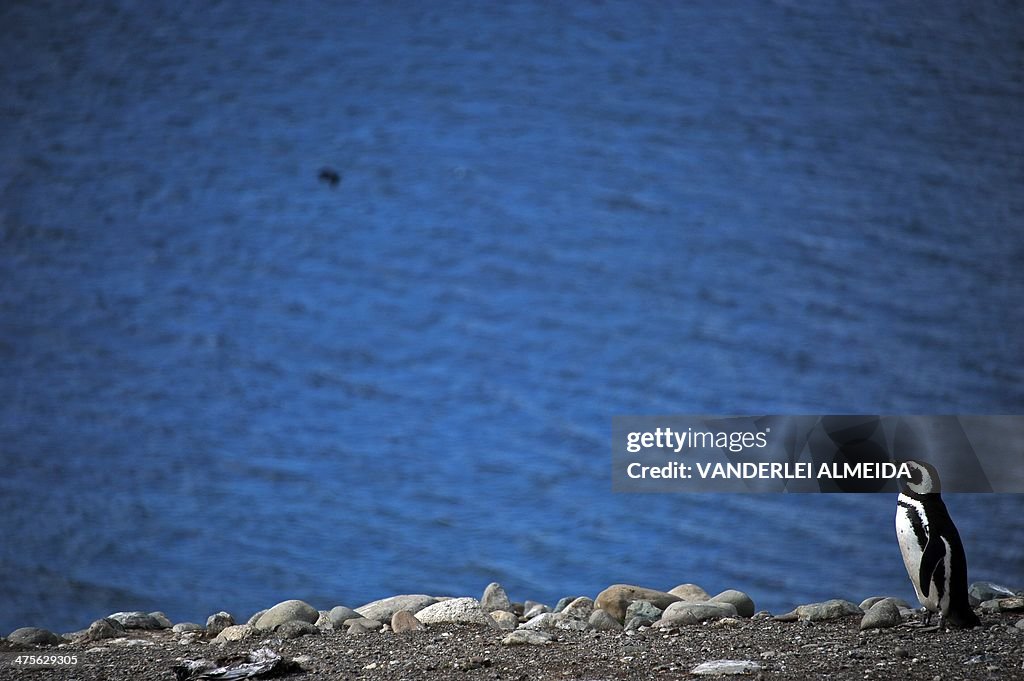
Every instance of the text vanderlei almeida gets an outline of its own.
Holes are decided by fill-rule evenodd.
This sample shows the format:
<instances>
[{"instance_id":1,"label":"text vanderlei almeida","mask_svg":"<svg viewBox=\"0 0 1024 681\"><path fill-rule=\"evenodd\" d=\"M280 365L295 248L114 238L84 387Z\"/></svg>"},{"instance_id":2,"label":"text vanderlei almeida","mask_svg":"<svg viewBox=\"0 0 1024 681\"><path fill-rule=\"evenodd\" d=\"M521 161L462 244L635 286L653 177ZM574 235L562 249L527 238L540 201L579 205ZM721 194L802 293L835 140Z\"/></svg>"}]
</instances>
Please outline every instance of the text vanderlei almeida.
<instances>
[{"instance_id":1,"label":"text vanderlei almeida","mask_svg":"<svg viewBox=\"0 0 1024 681\"><path fill-rule=\"evenodd\" d=\"M851 479L882 479L909 478L910 472L906 464L889 462L827 463L814 464L809 462L773 462L761 461L717 462L691 461L667 461L659 465L651 465L635 461L626 465L626 475L632 479ZM769 444L770 427L760 431L736 431L730 432L696 431L690 428L684 431L677 431L670 428L658 428L653 431L631 432L626 435L626 451L633 454L650 449L663 449L676 454L691 453L695 450L715 449L736 454L764 450Z\"/></svg>"}]
</instances>

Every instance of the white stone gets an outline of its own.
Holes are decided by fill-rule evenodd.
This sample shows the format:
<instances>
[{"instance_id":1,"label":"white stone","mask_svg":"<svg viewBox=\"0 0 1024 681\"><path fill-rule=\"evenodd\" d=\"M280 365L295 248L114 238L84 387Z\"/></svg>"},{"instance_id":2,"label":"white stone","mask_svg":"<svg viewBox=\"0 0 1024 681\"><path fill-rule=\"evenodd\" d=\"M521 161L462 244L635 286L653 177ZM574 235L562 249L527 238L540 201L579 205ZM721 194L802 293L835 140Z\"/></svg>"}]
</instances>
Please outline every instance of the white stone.
<instances>
[{"instance_id":1,"label":"white stone","mask_svg":"<svg viewBox=\"0 0 1024 681\"><path fill-rule=\"evenodd\" d=\"M558 627L558 623L562 620L561 614L548 612L537 615L519 626L519 629L534 630L552 630Z\"/></svg>"},{"instance_id":2,"label":"white stone","mask_svg":"<svg viewBox=\"0 0 1024 681\"><path fill-rule=\"evenodd\" d=\"M401 610L405 610L415 614L426 607L439 602L438 598L422 594L410 594L406 595L399 595L377 600L355 608L355 612L364 617L382 622L389 622L395 613Z\"/></svg>"},{"instance_id":3,"label":"white stone","mask_svg":"<svg viewBox=\"0 0 1024 681\"><path fill-rule=\"evenodd\" d=\"M257 629L251 625L246 624L242 625L233 625L225 628L215 637L214 642L226 642L242 640L256 635Z\"/></svg>"},{"instance_id":4,"label":"white stone","mask_svg":"<svg viewBox=\"0 0 1024 681\"><path fill-rule=\"evenodd\" d=\"M502 641L502 645L538 645L549 644L552 640L552 636L546 632L520 629L509 633Z\"/></svg>"},{"instance_id":5,"label":"white stone","mask_svg":"<svg viewBox=\"0 0 1024 681\"><path fill-rule=\"evenodd\" d=\"M506 630L513 630L517 628L518 624L518 617L511 612L499 610L489 613L489 614L498 626L499 629Z\"/></svg>"},{"instance_id":6,"label":"white stone","mask_svg":"<svg viewBox=\"0 0 1024 681\"><path fill-rule=\"evenodd\" d=\"M479 601L471 597L447 599L446 600L430 605L415 613L416 618L423 624L455 623L460 624L475 624L497 627L493 620L481 609Z\"/></svg>"},{"instance_id":7,"label":"white stone","mask_svg":"<svg viewBox=\"0 0 1024 681\"><path fill-rule=\"evenodd\" d=\"M693 668L690 673L697 675L727 675L752 674L760 671L762 667L759 663L748 660L712 660L700 664Z\"/></svg>"}]
</instances>

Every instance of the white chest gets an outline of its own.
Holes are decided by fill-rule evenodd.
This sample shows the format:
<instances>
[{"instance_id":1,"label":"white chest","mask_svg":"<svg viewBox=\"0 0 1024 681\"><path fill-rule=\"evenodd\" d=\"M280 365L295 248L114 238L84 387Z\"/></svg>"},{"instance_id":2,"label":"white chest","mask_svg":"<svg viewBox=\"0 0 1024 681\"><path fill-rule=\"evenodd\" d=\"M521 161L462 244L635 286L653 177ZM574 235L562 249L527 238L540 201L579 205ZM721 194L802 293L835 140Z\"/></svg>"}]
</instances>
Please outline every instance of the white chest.
<instances>
[{"instance_id":1,"label":"white chest","mask_svg":"<svg viewBox=\"0 0 1024 681\"><path fill-rule=\"evenodd\" d=\"M901 494L897 507L895 519L896 533L905 567L912 582L919 601L930 610L937 611L938 605L935 589L929 588L929 596L925 598L919 583L922 555L929 536L928 521L921 502Z\"/></svg>"}]
</instances>

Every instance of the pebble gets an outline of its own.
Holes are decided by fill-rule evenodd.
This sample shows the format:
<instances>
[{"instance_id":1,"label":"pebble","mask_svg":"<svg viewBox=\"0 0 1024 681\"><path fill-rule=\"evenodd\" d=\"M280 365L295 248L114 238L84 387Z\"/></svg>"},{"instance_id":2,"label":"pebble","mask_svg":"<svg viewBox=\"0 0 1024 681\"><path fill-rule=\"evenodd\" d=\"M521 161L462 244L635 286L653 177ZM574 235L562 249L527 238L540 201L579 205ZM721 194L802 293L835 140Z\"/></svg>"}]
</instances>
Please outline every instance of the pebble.
<instances>
[{"instance_id":1,"label":"pebble","mask_svg":"<svg viewBox=\"0 0 1024 681\"><path fill-rule=\"evenodd\" d=\"M642 627L649 627L656 621L640 615L629 618L624 626L624 631L631 634L637 631Z\"/></svg>"},{"instance_id":2,"label":"pebble","mask_svg":"<svg viewBox=\"0 0 1024 681\"><path fill-rule=\"evenodd\" d=\"M225 628L235 625L235 621L232 615L223 610L208 617L206 624L206 632L208 637L214 637L220 634Z\"/></svg>"},{"instance_id":3,"label":"pebble","mask_svg":"<svg viewBox=\"0 0 1024 681\"><path fill-rule=\"evenodd\" d=\"M862 610L866 612L876 603L882 600L887 597L881 596L874 596L863 599L858 605Z\"/></svg>"},{"instance_id":4,"label":"pebble","mask_svg":"<svg viewBox=\"0 0 1024 681\"><path fill-rule=\"evenodd\" d=\"M491 582L485 589L480 601L480 608L486 613L490 613L496 611L507 611L511 612L512 608L511 602L504 588L498 582Z\"/></svg>"},{"instance_id":5,"label":"pebble","mask_svg":"<svg viewBox=\"0 0 1024 681\"><path fill-rule=\"evenodd\" d=\"M1015 612L1024 611L1024 597L1020 596L1015 596L1013 597L1009 597L997 599L999 610L1003 612Z\"/></svg>"},{"instance_id":6,"label":"pebble","mask_svg":"<svg viewBox=\"0 0 1024 681\"><path fill-rule=\"evenodd\" d=\"M203 638L204 632L200 631L191 631L189 632L185 632L177 642L181 645L191 645L196 643Z\"/></svg>"},{"instance_id":7,"label":"pebble","mask_svg":"<svg viewBox=\"0 0 1024 681\"><path fill-rule=\"evenodd\" d=\"M518 617L514 614L507 611L498 610L488 613L499 629L504 630L512 630L516 629L519 623Z\"/></svg>"},{"instance_id":8,"label":"pebble","mask_svg":"<svg viewBox=\"0 0 1024 681\"><path fill-rule=\"evenodd\" d=\"M888 599L892 601L901 609L913 609L911 605L905 600L901 598L882 596L875 596L864 599L858 606L866 613L873 605L882 600Z\"/></svg>"},{"instance_id":9,"label":"pebble","mask_svg":"<svg viewBox=\"0 0 1024 681\"><path fill-rule=\"evenodd\" d=\"M1016 595L1011 588L991 582L980 581L970 584L968 591L969 601L972 606L976 606L986 601L1001 598L1011 597Z\"/></svg>"},{"instance_id":10,"label":"pebble","mask_svg":"<svg viewBox=\"0 0 1024 681\"><path fill-rule=\"evenodd\" d=\"M909 608L900 608L900 612L901 616L904 620L908 620L919 619L921 613L917 610Z\"/></svg>"},{"instance_id":11,"label":"pebble","mask_svg":"<svg viewBox=\"0 0 1024 681\"><path fill-rule=\"evenodd\" d=\"M999 599L992 599L982 602L979 607L981 611L987 613L996 613L1000 612Z\"/></svg>"},{"instance_id":12,"label":"pebble","mask_svg":"<svg viewBox=\"0 0 1024 681\"><path fill-rule=\"evenodd\" d=\"M872 629L890 628L902 624L902 618L900 609L894 599L885 598L873 604L864 615L859 626L861 631Z\"/></svg>"},{"instance_id":13,"label":"pebble","mask_svg":"<svg viewBox=\"0 0 1024 681\"><path fill-rule=\"evenodd\" d=\"M148 614L158 623L160 629L170 629L173 625L169 618L161 611L156 611Z\"/></svg>"},{"instance_id":14,"label":"pebble","mask_svg":"<svg viewBox=\"0 0 1024 681\"><path fill-rule=\"evenodd\" d=\"M510 633L502 639L501 643L508 646L523 645L541 645L551 643L553 639L552 635L542 631L538 631L520 628ZM550 615L555 613L546 613Z\"/></svg>"},{"instance_id":15,"label":"pebble","mask_svg":"<svg viewBox=\"0 0 1024 681\"><path fill-rule=\"evenodd\" d=\"M422 594L410 594L406 595L399 595L377 600L354 609L358 614L369 619L377 620L382 622L389 621L396 611L406 610L414 614L425 608L438 602L438 598Z\"/></svg>"},{"instance_id":16,"label":"pebble","mask_svg":"<svg viewBox=\"0 0 1024 681\"><path fill-rule=\"evenodd\" d=\"M568 596L560 599L554 608L553 612L558 613L562 612L567 605L573 601L576 598Z\"/></svg>"},{"instance_id":17,"label":"pebble","mask_svg":"<svg viewBox=\"0 0 1024 681\"><path fill-rule=\"evenodd\" d=\"M291 620L277 626L274 631L277 636L283 639L293 639L308 635L318 635L322 632L314 624L304 620Z\"/></svg>"},{"instance_id":18,"label":"pebble","mask_svg":"<svg viewBox=\"0 0 1024 681\"><path fill-rule=\"evenodd\" d=\"M363 617L346 620L344 624L349 634L376 631L382 628L383 624L381 621Z\"/></svg>"},{"instance_id":19,"label":"pebble","mask_svg":"<svg viewBox=\"0 0 1024 681\"><path fill-rule=\"evenodd\" d=\"M519 626L519 630L552 630L557 628L558 622L562 619L562 615L557 613L548 612L539 614Z\"/></svg>"},{"instance_id":20,"label":"pebble","mask_svg":"<svg viewBox=\"0 0 1024 681\"><path fill-rule=\"evenodd\" d=\"M266 611L255 623L256 628L263 631L271 631L288 622L295 620L303 621L313 625L319 618L319 612L306 602L295 599L290 599L277 604Z\"/></svg>"},{"instance_id":21,"label":"pebble","mask_svg":"<svg viewBox=\"0 0 1024 681\"><path fill-rule=\"evenodd\" d=\"M116 638L124 635L126 630L118 621L108 618L103 618L93 622L82 636L80 640L87 641L97 641L107 639Z\"/></svg>"},{"instance_id":22,"label":"pebble","mask_svg":"<svg viewBox=\"0 0 1024 681\"><path fill-rule=\"evenodd\" d=\"M333 620L331 620L329 611L324 610L320 610L318 619L315 623L315 626L322 631L332 631L335 627Z\"/></svg>"},{"instance_id":23,"label":"pebble","mask_svg":"<svg viewBox=\"0 0 1024 681\"><path fill-rule=\"evenodd\" d=\"M746 593L737 590L729 589L718 594L711 598L709 602L724 603L731 603L736 609L737 613L740 617L749 618L755 614L756 609L753 600Z\"/></svg>"},{"instance_id":24,"label":"pebble","mask_svg":"<svg viewBox=\"0 0 1024 681\"><path fill-rule=\"evenodd\" d=\"M142 639L136 639L120 638L112 640L112 642L122 644L129 647L152 646L156 645L154 642Z\"/></svg>"},{"instance_id":25,"label":"pebble","mask_svg":"<svg viewBox=\"0 0 1024 681\"><path fill-rule=\"evenodd\" d=\"M675 587L667 593L676 596L682 600L694 602L701 602L710 600L711 596L702 588L696 584L686 583Z\"/></svg>"},{"instance_id":26,"label":"pebble","mask_svg":"<svg viewBox=\"0 0 1024 681\"><path fill-rule=\"evenodd\" d=\"M258 631L253 625L247 624L241 625L232 625L224 627L214 638L214 642L220 643L243 640L257 635Z\"/></svg>"},{"instance_id":27,"label":"pebble","mask_svg":"<svg viewBox=\"0 0 1024 681\"><path fill-rule=\"evenodd\" d=\"M800 605L791 612L774 617L775 621L790 622L799 620L810 621L817 621L833 619L849 615L864 615L863 611L854 603L841 599L832 599L824 602Z\"/></svg>"},{"instance_id":28,"label":"pebble","mask_svg":"<svg viewBox=\"0 0 1024 681\"><path fill-rule=\"evenodd\" d=\"M474 656L463 660L460 660L454 663L454 668L461 671L469 671L489 667L494 663L489 658L477 656Z\"/></svg>"},{"instance_id":29,"label":"pebble","mask_svg":"<svg viewBox=\"0 0 1024 681\"><path fill-rule=\"evenodd\" d=\"M457 624L473 624L493 626L493 621L481 608L480 602L476 599L471 597L464 597L445 600L426 607L416 613L416 618L424 624L452 623Z\"/></svg>"},{"instance_id":30,"label":"pebble","mask_svg":"<svg viewBox=\"0 0 1024 681\"><path fill-rule=\"evenodd\" d=\"M162 626L162 622L151 614L141 611L132 611L128 612L119 612L113 613L106 618L115 620L126 629L131 629L154 630L166 628ZM171 625L167 622L168 627ZM162 618L166 621L166 617Z\"/></svg>"},{"instance_id":31,"label":"pebble","mask_svg":"<svg viewBox=\"0 0 1024 681\"><path fill-rule=\"evenodd\" d=\"M749 660L714 660L700 663L690 671L691 674L700 675L728 675L751 674L761 671L762 667L759 663Z\"/></svg>"},{"instance_id":32,"label":"pebble","mask_svg":"<svg viewBox=\"0 0 1024 681\"><path fill-rule=\"evenodd\" d=\"M652 623L662 617L663 609L657 607L649 601L645 600L638 600L631 603L626 610L625 621L629 622L634 618L639 617L647 620Z\"/></svg>"},{"instance_id":33,"label":"pebble","mask_svg":"<svg viewBox=\"0 0 1024 681\"><path fill-rule=\"evenodd\" d=\"M594 610L594 601L588 597L582 596L574 599L562 608L560 612L564 618L576 619L586 621L590 616Z\"/></svg>"},{"instance_id":34,"label":"pebble","mask_svg":"<svg viewBox=\"0 0 1024 681\"><path fill-rule=\"evenodd\" d=\"M540 614L551 612L551 608L545 604L528 600L524 604L524 611L523 615L526 619L530 619Z\"/></svg>"},{"instance_id":35,"label":"pebble","mask_svg":"<svg viewBox=\"0 0 1024 681\"><path fill-rule=\"evenodd\" d=\"M189 622L182 622L173 625L171 630L175 633L183 633L199 631L203 631L203 627L197 623Z\"/></svg>"},{"instance_id":36,"label":"pebble","mask_svg":"<svg viewBox=\"0 0 1024 681\"><path fill-rule=\"evenodd\" d=\"M392 616L391 623L391 629L394 633L398 634L418 632L426 630L426 626L414 615L408 611L403 610L397 612Z\"/></svg>"},{"instance_id":37,"label":"pebble","mask_svg":"<svg viewBox=\"0 0 1024 681\"><path fill-rule=\"evenodd\" d=\"M716 629L735 628L742 626L742 622L740 619L728 617L727 617L712 621L711 627Z\"/></svg>"},{"instance_id":38,"label":"pebble","mask_svg":"<svg viewBox=\"0 0 1024 681\"><path fill-rule=\"evenodd\" d=\"M624 626L602 609L595 609L588 620L588 625L592 630L601 631L621 631Z\"/></svg>"},{"instance_id":39,"label":"pebble","mask_svg":"<svg viewBox=\"0 0 1024 681\"><path fill-rule=\"evenodd\" d=\"M620 622L624 622L627 608L629 604L637 600L647 600L657 607L664 610L671 604L682 600L677 596L668 593L633 585L615 584L602 591L595 600L595 605L603 610Z\"/></svg>"},{"instance_id":40,"label":"pebble","mask_svg":"<svg viewBox=\"0 0 1024 681\"><path fill-rule=\"evenodd\" d=\"M11 632L7 637L8 642L26 645L54 645L66 642L64 638L46 629L34 627L22 627Z\"/></svg>"},{"instance_id":41,"label":"pebble","mask_svg":"<svg viewBox=\"0 0 1024 681\"><path fill-rule=\"evenodd\" d=\"M681 601L670 604L664 611L660 620L654 623L656 627L665 628L694 624L708 620L726 617L738 617L737 609L730 603L694 602Z\"/></svg>"},{"instance_id":42,"label":"pebble","mask_svg":"<svg viewBox=\"0 0 1024 681\"><path fill-rule=\"evenodd\" d=\"M561 617L556 624L557 628L566 630L583 631L587 630L589 627L587 620L564 616L564 613L558 613Z\"/></svg>"},{"instance_id":43,"label":"pebble","mask_svg":"<svg viewBox=\"0 0 1024 681\"><path fill-rule=\"evenodd\" d=\"M336 628L343 624L348 620L359 618L361 615L354 610L345 606L339 606L341 605L333 607L329 612L329 616Z\"/></svg>"}]
</instances>

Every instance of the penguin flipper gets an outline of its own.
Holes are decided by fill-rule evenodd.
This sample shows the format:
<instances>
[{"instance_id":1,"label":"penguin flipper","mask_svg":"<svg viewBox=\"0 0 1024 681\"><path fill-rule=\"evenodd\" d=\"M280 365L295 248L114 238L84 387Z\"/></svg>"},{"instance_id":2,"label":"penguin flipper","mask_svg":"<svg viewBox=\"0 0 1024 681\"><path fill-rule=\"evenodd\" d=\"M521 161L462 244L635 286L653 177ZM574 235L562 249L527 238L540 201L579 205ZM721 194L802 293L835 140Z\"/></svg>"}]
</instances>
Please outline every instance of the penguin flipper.
<instances>
[{"instance_id":1,"label":"penguin flipper","mask_svg":"<svg viewBox=\"0 0 1024 681\"><path fill-rule=\"evenodd\" d=\"M920 565L919 578L919 587L923 596L928 597L931 586L931 578L945 554L945 549L944 542L938 537L932 537L929 540L922 554Z\"/></svg>"}]
</instances>

